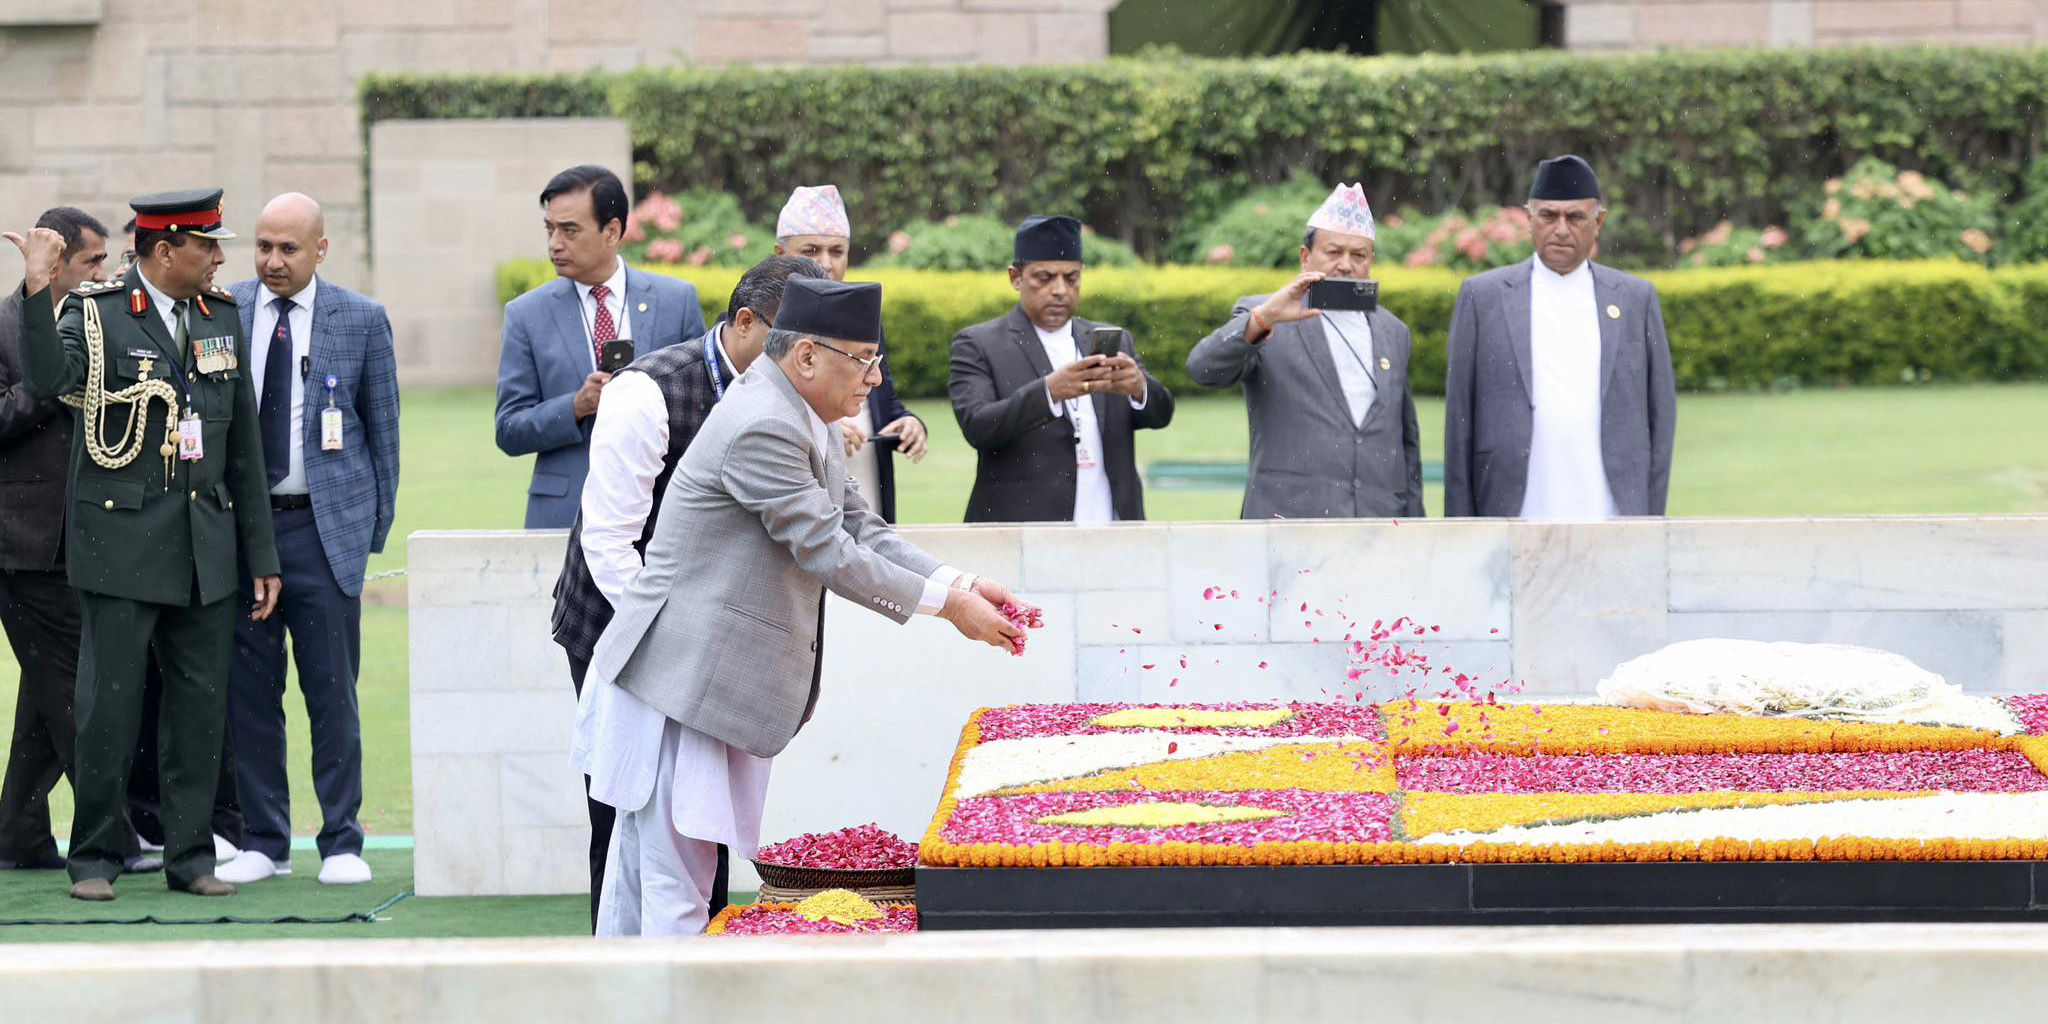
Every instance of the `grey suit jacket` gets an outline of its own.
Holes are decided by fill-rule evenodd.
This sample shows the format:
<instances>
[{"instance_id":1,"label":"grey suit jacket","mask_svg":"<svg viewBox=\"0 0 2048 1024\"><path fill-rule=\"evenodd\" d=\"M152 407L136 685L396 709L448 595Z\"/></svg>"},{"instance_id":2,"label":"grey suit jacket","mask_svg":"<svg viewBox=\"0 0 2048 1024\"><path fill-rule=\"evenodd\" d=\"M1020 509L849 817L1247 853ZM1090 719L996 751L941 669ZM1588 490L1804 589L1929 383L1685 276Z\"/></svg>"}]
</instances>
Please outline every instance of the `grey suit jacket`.
<instances>
[{"instance_id":1,"label":"grey suit jacket","mask_svg":"<svg viewBox=\"0 0 2048 1024\"><path fill-rule=\"evenodd\" d=\"M1446 391L1445 464L1446 516L1519 516L1526 489L1534 410L1531 353L1531 260L1468 277L1461 288L1450 326ZM1675 431L1676 397L1671 355L1656 290L1648 281L1592 263L1601 342L1601 436L1606 474L1618 512L1625 516L1665 514Z\"/></svg>"},{"instance_id":2,"label":"grey suit jacket","mask_svg":"<svg viewBox=\"0 0 2048 1024\"><path fill-rule=\"evenodd\" d=\"M557 278L507 303L498 376L495 422L497 446L509 456L536 454L524 524L527 529L567 528L575 521L587 472L591 419L576 419L572 398L593 369L594 359L576 286L567 278ZM694 285L678 279L629 267L626 272L625 299L636 358L666 346L702 337L706 329Z\"/></svg>"},{"instance_id":3,"label":"grey suit jacket","mask_svg":"<svg viewBox=\"0 0 2048 1024\"><path fill-rule=\"evenodd\" d=\"M671 719L760 757L776 755L807 720L816 702L825 589L903 623L916 611L927 578L941 563L903 539L868 507L850 482L839 445L816 446L805 403L775 362L763 357L735 382L709 414L678 465L664 494L642 571L631 582L593 654L591 673L617 684Z\"/></svg>"},{"instance_id":4,"label":"grey suit jacket","mask_svg":"<svg viewBox=\"0 0 2048 1024\"><path fill-rule=\"evenodd\" d=\"M1286 518L1423 517L1420 441L1415 406L1407 379L1412 340L1406 324L1382 308L1368 315L1372 339L1366 361L1377 391L1363 424L1352 421L1320 319L1282 323L1256 345L1245 340L1250 312L1269 296L1240 298L1229 321L1195 346L1188 359L1188 373L1199 385L1218 388L1244 384L1250 424L1250 467L1241 516L1246 519Z\"/></svg>"}]
</instances>

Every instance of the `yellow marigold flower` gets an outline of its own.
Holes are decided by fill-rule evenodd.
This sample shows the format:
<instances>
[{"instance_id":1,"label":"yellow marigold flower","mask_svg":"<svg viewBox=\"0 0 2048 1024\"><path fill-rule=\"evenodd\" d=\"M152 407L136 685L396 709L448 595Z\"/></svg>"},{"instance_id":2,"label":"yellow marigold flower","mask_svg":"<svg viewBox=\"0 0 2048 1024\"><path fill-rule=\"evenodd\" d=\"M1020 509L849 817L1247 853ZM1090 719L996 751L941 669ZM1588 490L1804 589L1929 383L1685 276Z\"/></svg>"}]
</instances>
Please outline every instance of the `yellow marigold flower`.
<instances>
[{"instance_id":1,"label":"yellow marigold flower","mask_svg":"<svg viewBox=\"0 0 2048 1024\"><path fill-rule=\"evenodd\" d=\"M883 911L875 904L850 890L842 889L829 889L798 902L794 907L797 913L810 921L828 920L849 925L859 921L876 919L885 916Z\"/></svg>"}]
</instances>

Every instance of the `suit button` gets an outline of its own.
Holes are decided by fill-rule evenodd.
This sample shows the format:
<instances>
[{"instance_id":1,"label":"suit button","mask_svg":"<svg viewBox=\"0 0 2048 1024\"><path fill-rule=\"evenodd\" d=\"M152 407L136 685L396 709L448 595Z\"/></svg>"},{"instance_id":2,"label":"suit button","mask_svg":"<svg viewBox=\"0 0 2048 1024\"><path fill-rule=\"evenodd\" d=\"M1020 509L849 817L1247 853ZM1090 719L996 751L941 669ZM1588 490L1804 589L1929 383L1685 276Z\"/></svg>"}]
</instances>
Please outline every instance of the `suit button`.
<instances>
[{"instance_id":1,"label":"suit button","mask_svg":"<svg viewBox=\"0 0 2048 1024\"><path fill-rule=\"evenodd\" d=\"M196 491L188 492L188 501L195 502L197 497Z\"/></svg>"},{"instance_id":2,"label":"suit button","mask_svg":"<svg viewBox=\"0 0 2048 1024\"><path fill-rule=\"evenodd\" d=\"M110 511L114 509L115 505L114 501L110 500L106 500L103 504L103 508Z\"/></svg>"},{"instance_id":3,"label":"suit button","mask_svg":"<svg viewBox=\"0 0 2048 1024\"><path fill-rule=\"evenodd\" d=\"M188 373L188 380L196 382L196 372Z\"/></svg>"}]
</instances>

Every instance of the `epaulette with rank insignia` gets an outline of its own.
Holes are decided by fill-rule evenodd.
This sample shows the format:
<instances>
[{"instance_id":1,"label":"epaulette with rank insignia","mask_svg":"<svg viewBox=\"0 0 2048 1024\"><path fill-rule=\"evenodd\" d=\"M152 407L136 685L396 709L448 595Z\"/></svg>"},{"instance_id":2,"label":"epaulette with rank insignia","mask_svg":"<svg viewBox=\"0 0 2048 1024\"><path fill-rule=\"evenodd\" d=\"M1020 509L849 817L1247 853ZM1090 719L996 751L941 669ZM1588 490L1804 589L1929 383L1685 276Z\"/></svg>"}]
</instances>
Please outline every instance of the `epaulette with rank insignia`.
<instances>
[{"instance_id":1,"label":"epaulette with rank insignia","mask_svg":"<svg viewBox=\"0 0 2048 1024\"><path fill-rule=\"evenodd\" d=\"M117 279L98 282L86 282L73 289L72 294L80 296L88 296L119 291L124 287L123 281Z\"/></svg>"},{"instance_id":2,"label":"epaulette with rank insignia","mask_svg":"<svg viewBox=\"0 0 2048 1024\"><path fill-rule=\"evenodd\" d=\"M217 298L225 301L232 305L235 301L233 294L228 290L216 284L211 287L209 294Z\"/></svg>"}]
</instances>

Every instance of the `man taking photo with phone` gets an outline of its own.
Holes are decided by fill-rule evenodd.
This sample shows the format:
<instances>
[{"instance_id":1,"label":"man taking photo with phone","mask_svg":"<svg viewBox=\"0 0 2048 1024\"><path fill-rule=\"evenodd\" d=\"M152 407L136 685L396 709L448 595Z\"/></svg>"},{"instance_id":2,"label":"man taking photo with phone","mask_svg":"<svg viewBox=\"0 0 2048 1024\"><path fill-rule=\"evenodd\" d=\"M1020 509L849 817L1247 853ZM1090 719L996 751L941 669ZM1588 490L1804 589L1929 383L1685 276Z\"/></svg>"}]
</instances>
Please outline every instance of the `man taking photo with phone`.
<instances>
[{"instance_id":1,"label":"man taking photo with phone","mask_svg":"<svg viewBox=\"0 0 2048 1024\"><path fill-rule=\"evenodd\" d=\"M1373 218L1361 185L1339 185L1310 219L1299 254L1300 275L1276 293L1239 299L1228 322L1197 344L1187 360L1190 377L1205 387L1244 386L1250 425L1250 466L1241 516L1245 519L1419 517L1424 515L1419 431L1407 374L1412 341L1406 324L1377 305L1377 287L1370 279L1376 241Z\"/></svg>"},{"instance_id":2,"label":"man taking photo with phone","mask_svg":"<svg viewBox=\"0 0 2048 1024\"><path fill-rule=\"evenodd\" d=\"M1144 519L1142 486L1135 467L1134 430L1165 428L1173 415L1173 396L1141 367L1127 332L1105 335L1121 338L1114 356L1095 352L1097 325L1077 317L1083 265L1081 222L1066 216L1031 216L1016 232L1009 277L1020 303L1006 316L965 328L951 342L949 394L962 434L978 453L977 471L965 518L967 522L1069 521L1087 524Z\"/></svg>"}]
</instances>

